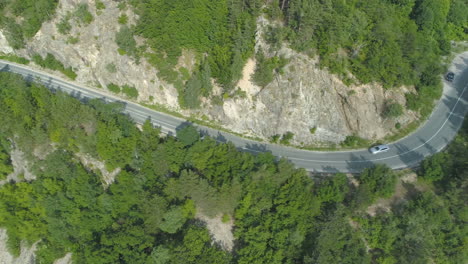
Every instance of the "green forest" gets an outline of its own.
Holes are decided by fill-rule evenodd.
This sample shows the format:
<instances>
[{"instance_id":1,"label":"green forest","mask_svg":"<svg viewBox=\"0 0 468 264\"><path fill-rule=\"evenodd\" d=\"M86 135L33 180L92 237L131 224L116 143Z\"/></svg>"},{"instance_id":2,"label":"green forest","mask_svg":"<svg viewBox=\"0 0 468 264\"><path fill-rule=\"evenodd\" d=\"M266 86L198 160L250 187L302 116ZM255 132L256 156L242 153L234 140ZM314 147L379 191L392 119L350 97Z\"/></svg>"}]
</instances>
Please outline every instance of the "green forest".
<instances>
[{"instance_id":1,"label":"green forest","mask_svg":"<svg viewBox=\"0 0 468 264\"><path fill-rule=\"evenodd\" d=\"M9 73L0 73L0 176L3 180L13 170L11 156L13 147L23 151L36 180L25 181L21 176L17 181L11 180L0 187L0 227L7 229L9 250L15 255L19 254L21 240L31 244L40 240L36 254L38 263L50 263L72 251L73 263L266 263L462 263L468 258L467 231L468 210L466 206L468 179L468 121L447 150L424 161L418 173L418 182L402 184L408 193L397 203L371 217L365 210L380 198L388 198L394 194L397 183L404 172L395 172L380 164L354 176L359 184L352 184L346 175L338 174L328 177L312 176L283 159L278 160L269 153L254 155L239 151L231 144L222 144L209 137L201 138L193 126L188 125L177 132L177 137L164 136L148 120L139 130L129 117L122 113L123 105L105 103L99 100L78 100L59 91L54 92ZM194 216L198 213L211 217L222 215L223 222L232 220L235 244L231 253L214 243L204 223ZM105 162L108 170L121 169L114 182L105 189L101 173L84 166L78 157L79 152Z\"/></svg>"}]
</instances>

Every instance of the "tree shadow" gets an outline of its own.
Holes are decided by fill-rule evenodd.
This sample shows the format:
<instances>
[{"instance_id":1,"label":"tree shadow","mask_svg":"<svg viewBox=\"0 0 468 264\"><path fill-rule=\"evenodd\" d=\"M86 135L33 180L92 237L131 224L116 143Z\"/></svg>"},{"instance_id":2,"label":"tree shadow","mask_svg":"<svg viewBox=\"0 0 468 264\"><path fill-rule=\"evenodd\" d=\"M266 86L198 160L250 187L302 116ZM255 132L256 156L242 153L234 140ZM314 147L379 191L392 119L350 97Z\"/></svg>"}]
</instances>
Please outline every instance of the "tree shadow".
<instances>
[{"instance_id":1,"label":"tree shadow","mask_svg":"<svg viewBox=\"0 0 468 264\"><path fill-rule=\"evenodd\" d=\"M4 66L0 68L0 72L10 72L10 68L9 64L5 64Z\"/></svg>"},{"instance_id":2,"label":"tree shadow","mask_svg":"<svg viewBox=\"0 0 468 264\"><path fill-rule=\"evenodd\" d=\"M193 127L197 128L194 124L194 123L187 121L185 121L181 123L175 128L175 131L178 131L185 128L189 126L193 126ZM197 129L199 131L200 135L202 135L202 131Z\"/></svg>"},{"instance_id":3,"label":"tree shadow","mask_svg":"<svg viewBox=\"0 0 468 264\"><path fill-rule=\"evenodd\" d=\"M419 163L424 159L424 155L417 150L410 150L406 145L398 143L397 143L392 146L396 149L397 149L398 158L405 164L405 167L412 168L419 166Z\"/></svg>"},{"instance_id":4,"label":"tree shadow","mask_svg":"<svg viewBox=\"0 0 468 264\"><path fill-rule=\"evenodd\" d=\"M350 159L346 161L347 165L347 170L351 173L361 173L364 169L373 167L378 163L375 163L362 156L358 156L355 154L351 154L351 155Z\"/></svg>"},{"instance_id":5,"label":"tree shadow","mask_svg":"<svg viewBox=\"0 0 468 264\"><path fill-rule=\"evenodd\" d=\"M337 173L338 173L342 172L340 171L335 167L329 166L331 165L321 166L321 171L315 170L310 171L315 174L319 174L326 177L327 176L333 175Z\"/></svg>"},{"instance_id":6,"label":"tree shadow","mask_svg":"<svg viewBox=\"0 0 468 264\"><path fill-rule=\"evenodd\" d=\"M248 143L243 147L238 147L239 150L242 151L257 155L258 154L267 152L272 153L270 150L268 150L265 144L253 143ZM278 160L284 157L274 155L277 157L277 161Z\"/></svg>"},{"instance_id":7,"label":"tree shadow","mask_svg":"<svg viewBox=\"0 0 468 264\"><path fill-rule=\"evenodd\" d=\"M448 108L450 112L448 112L445 116L447 120L451 126L454 131L458 131L461 127L465 116L468 111L468 88L463 91L457 91L457 97L449 96L445 96L442 102Z\"/></svg>"}]
</instances>

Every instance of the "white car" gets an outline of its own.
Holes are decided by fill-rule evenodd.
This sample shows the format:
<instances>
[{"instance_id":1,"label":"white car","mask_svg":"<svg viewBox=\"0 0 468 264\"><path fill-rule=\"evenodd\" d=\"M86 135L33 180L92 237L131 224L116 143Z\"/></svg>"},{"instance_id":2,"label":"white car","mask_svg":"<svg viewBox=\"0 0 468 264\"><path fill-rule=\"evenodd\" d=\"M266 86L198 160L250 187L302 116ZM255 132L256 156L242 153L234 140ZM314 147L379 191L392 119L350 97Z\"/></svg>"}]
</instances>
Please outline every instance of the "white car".
<instances>
[{"instance_id":1,"label":"white car","mask_svg":"<svg viewBox=\"0 0 468 264\"><path fill-rule=\"evenodd\" d=\"M388 151L391 148L387 145L381 144L383 145L378 145L370 148L369 150L372 154L376 154Z\"/></svg>"}]
</instances>

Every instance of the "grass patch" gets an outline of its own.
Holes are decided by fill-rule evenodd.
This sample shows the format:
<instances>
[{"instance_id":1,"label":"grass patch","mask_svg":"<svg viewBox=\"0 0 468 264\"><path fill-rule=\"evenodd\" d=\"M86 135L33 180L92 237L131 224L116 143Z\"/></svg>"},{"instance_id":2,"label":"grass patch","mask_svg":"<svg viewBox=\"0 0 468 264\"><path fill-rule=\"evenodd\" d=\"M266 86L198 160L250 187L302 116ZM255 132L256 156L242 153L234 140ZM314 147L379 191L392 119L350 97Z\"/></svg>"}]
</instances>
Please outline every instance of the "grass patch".
<instances>
[{"instance_id":1,"label":"grass patch","mask_svg":"<svg viewBox=\"0 0 468 264\"><path fill-rule=\"evenodd\" d=\"M17 63L26 65L30 63L31 62L27 59L23 57L18 56L13 54L0 54L0 59L1 59Z\"/></svg>"}]
</instances>

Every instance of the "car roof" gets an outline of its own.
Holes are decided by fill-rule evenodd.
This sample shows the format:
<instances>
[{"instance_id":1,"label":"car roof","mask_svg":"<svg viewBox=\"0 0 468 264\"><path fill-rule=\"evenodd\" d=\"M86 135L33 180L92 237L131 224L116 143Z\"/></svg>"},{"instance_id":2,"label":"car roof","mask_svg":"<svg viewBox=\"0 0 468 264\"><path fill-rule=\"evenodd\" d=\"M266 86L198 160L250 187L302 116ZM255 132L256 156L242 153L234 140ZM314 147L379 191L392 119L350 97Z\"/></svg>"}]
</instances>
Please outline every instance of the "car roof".
<instances>
[{"instance_id":1,"label":"car roof","mask_svg":"<svg viewBox=\"0 0 468 264\"><path fill-rule=\"evenodd\" d=\"M390 147L388 145L384 144L380 144L380 145L375 146L377 147Z\"/></svg>"}]
</instances>

